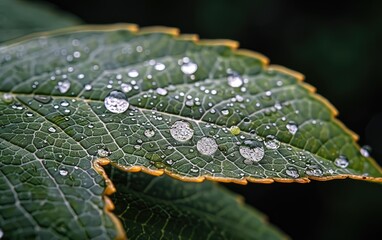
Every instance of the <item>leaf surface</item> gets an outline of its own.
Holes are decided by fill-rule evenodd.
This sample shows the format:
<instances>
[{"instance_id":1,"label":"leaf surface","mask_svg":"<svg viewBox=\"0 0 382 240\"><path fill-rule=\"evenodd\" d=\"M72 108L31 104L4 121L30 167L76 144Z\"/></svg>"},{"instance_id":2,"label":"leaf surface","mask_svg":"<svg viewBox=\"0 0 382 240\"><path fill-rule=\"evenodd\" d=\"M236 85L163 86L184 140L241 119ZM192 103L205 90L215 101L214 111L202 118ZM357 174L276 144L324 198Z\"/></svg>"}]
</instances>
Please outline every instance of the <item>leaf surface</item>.
<instances>
[{"instance_id":1,"label":"leaf surface","mask_svg":"<svg viewBox=\"0 0 382 240\"><path fill-rule=\"evenodd\" d=\"M195 183L184 183L170 178L166 176L156 177L141 173L131 173L127 174L113 168L110 177L115 184L118 190L112 199L116 206L115 212L121 220L130 239L287 239L280 232L268 224L262 214L258 213L253 209L244 205L237 196L230 193L226 190L210 182L201 184Z\"/></svg>"}]
</instances>

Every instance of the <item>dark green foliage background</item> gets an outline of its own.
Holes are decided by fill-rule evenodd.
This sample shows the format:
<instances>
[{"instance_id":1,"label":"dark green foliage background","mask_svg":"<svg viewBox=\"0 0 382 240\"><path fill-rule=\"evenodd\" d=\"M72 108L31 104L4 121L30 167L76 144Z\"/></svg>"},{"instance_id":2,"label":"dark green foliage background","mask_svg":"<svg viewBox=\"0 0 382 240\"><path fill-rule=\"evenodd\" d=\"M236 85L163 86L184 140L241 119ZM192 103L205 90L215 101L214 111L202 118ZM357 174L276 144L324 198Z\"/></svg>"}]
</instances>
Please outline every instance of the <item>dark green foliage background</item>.
<instances>
[{"instance_id":1,"label":"dark green foliage background","mask_svg":"<svg viewBox=\"0 0 382 240\"><path fill-rule=\"evenodd\" d=\"M185 33L197 33L203 38L229 38L240 41L242 47L258 51L269 57L272 63L276 63L304 73L307 82L317 87L318 92L330 100L340 111L340 119L351 129L360 134L360 143L370 145L373 149L373 155L381 165L382 161L382 109L380 93L382 86L382 71L380 71L380 57L382 50L382 1L349 1L345 2L321 1L255 1L251 0L233 1L226 0L168 1L143 0L139 1L95 0L91 1L59 0L49 0L60 8L78 16L87 23L104 23L127 22L136 23L141 26L162 25L178 27ZM294 184L250 185L245 187L233 185L227 186L244 195L247 202L267 214L271 222L278 226L295 239L328 239L371 239L376 236L381 236L380 219L382 209L379 205L382 198L382 187L376 184L346 180L344 181L316 182L306 185ZM47 2L42 0L34 2Z\"/></svg>"}]
</instances>

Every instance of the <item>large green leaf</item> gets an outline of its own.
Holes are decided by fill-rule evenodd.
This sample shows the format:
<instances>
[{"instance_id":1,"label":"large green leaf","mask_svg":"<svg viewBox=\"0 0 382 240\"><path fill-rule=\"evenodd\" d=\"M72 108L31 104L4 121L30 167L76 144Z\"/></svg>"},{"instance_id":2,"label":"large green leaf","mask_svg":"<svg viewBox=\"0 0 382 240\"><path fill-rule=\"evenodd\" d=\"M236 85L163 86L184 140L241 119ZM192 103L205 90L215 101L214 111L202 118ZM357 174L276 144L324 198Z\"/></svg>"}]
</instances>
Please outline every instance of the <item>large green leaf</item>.
<instances>
[{"instance_id":1,"label":"large green leaf","mask_svg":"<svg viewBox=\"0 0 382 240\"><path fill-rule=\"evenodd\" d=\"M209 182L204 184L192 183L183 183L164 176L160 177L154 177L141 173L133 173L127 174L114 168L111 177L118 190L112 199L116 206L115 212L121 220L130 239L286 239L277 230L267 224L263 216L255 210L245 206L241 203L239 198L218 186Z\"/></svg>"},{"instance_id":2,"label":"large green leaf","mask_svg":"<svg viewBox=\"0 0 382 240\"><path fill-rule=\"evenodd\" d=\"M372 159L361 154L352 134L334 119L333 108L323 99L312 93L312 88L300 82L301 76L279 67L269 67L265 58L249 51L233 50L236 42L224 41L209 41L200 44L193 41L194 36L177 36L175 29L147 29L138 33L135 25L109 27L84 27L55 32L18 41L0 46L0 226L10 236L33 237L37 234L46 238L68 236L73 238L112 237L116 235L114 218L103 209L112 207L104 203L102 196L104 185L96 159L103 158L102 164L108 163L109 159L114 166L127 171L144 171L155 175L168 174L187 181L201 181L207 178L220 181L241 183L282 181L308 182L309 178L321 180L349 177L381 182L381 172Z\"/></svg>"},{"instance_id":3,"label":"large green leaf","mask_svg":"<svg viewBox=\"0 0 382 240\"><path fill-rule=\"evenodd\" d=\"M79 19L67 13L61 13L57 11L52 7L35 3L18 0L0 0L0 42L22 36L29 33L44 31L75 25L80 23Z\"/></svg>"}]
</instances>

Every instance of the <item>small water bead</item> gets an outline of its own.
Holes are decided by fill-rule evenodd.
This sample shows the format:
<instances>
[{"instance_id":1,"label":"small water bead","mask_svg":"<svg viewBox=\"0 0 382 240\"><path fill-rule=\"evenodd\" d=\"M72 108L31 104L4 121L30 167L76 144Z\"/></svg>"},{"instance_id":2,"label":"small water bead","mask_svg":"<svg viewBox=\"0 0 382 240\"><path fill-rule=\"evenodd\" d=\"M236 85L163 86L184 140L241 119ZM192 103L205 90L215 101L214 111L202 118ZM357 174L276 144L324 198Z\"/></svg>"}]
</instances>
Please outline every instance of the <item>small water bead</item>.
<instances>
[{"instance_id":1,"label":"small water bead","mask_svg":"<svg viewBox=\"0 0 382 240\"><path fill-rule=\"evenodd\" d=\"M171 126L170 133L173 138L178 141L184 142L189 140L193 137L194 131L191 127L191 125L187 122L179 120L180 121L177 121Z\"/></svg>"},{"instance_id":2,"label":"small water bead","mask_svg":"<svg viewBox=\"0 0 382 240\"><path fill-rule=\"evenodd\" d=\"M218 147L217 143L216 142L213 138L208 137L204 137L197 141L197 149L201 154L210 156L211 155L212 155L217 151Z\"/></svg>"},{"instance_id":3,"label":"small water bead","mask_svg":"<svg viewBox=\"0 0 382 240\"><path fill-rule=\"evenodd\" d=\"M366 145L364 146L360 149L360 151L361 155L365 157L370 157L371 147Z\"/></svg>"},{"instance_id":4,"label":"small water bead","mask_svg":"<svg viewBox=\"0 0 382 240\"><path fill-rule=\"evenodd\" d=\"M335 159L334 163L337 167L344 168L348 167L349 163L348 159L343 155L340 155L339 157Z\"/></svg>"},{"instance_id":5,"label":"small water bead","mask_svg":"<svg viewBox=\"0 0 382 240\"><path fill-rule=\"evenodd\" d=\"M64 80L66 81L59 81L57 85L57 87L61 94L62 93L66 93L69 89L71 85L70 81L68 80Z\"/></svg>"},{"instance_id":6,"label":"small water bead","mask_svg":"<svg viewBox=\"0 0 382 240\"><path fill-rule=\"evenodd\" d=\"M119 91L113 91L105 98L104 103L106 109L113 113L122 113L126 111L130 105L126 98L125 94Z\"/></svg>"},{"instance_id":7,"label":"small water bead","mask_svg":"<svg viewBox=\"0 0 382 240\"><path fill-rule=\"evenodd\" d=\"M111 153L108 149L103 148L99 148L97 152L98 156L102 158L107 157L112 154Z\"/></svg>"},{"instance_id":8,"label":"small water bead","mask_svg":"<svg viewBox=\"0 0 382 240\"><path fill-rule=\"evenodd\" d=\"M121 86L121 90L126 93L130 92L133 88L132 87L130 84L122 83Z\"/></svg>"},{"instance_id":9,"label":"small water bead","mask_svg":"<svg viewBox=\"0 0 382 240\"><path fill-rule=\"evenodd\" d=\"M276 136L270 135L269 135L265 137L264 145L269 149L273 149L274 150L279 148L280 146L280 142L274 137Z\"/></svg>"},{"instance_id":10,"label":"small water bead","mask_svg":"<svg viewBox=\"0 0 382 240\"><path fill-rule=\"evenodd\" d=\"M33 117L34 115L34 114L30 112L26 112L26 116L29 117Z\"/></svg>"},{"instance_id":11,"label":"small water bead","mask_svg":"<svg viewBox=\"0 0 382 240\"><path fill-rule=\"evenodd\" d=\"M84 87L85 90L88 91L92 90L92 85L90 84L86 84Z\"/></svg>"},{"instance_id":12,"label":"small water bead","mask_svg":"<svg viewBox=\"0 0 382 240\"><path fill-rule=\"evenodd\" d=\"M53 127L49 127L48 130L49 132L54 133L56 132L56 129Z\"/></svg>"},{"instance_id":13,"label":"small water bead","mask_svg":"<svg viewBox=\"0 0 382 240\"><path fill-rule=\"evenodd\" d=\"M193 167L189 170L194 173L198 173L199 171L200 170L196 167Z\"/></svg>"},{"instance_id":14,"label":"small water bead","mask_svg":"<svg viewBox=\"0 0 382 240\"><path fill-rule=\"evenodd\" d=\"M235 134L235 136L240 134L241 130L238 126L232 126L230 127L230 131L234 136Z\"/></svg>"},{"instance_id":15,"label":"small water bead","mask_svg":"<svg viewBox=\"0 0 382 240\"><path fill-rule=\"evenodd\" d=\"M145 136L149 138L153 137L155 135L155 131L151 129L146 129L144 133Z\"/></svg>"},{"instance_id":16,"label":"small water bead","mask_svg":"<svg viewBox=\"0 0 382 240\"><path fill-rule=\"evenodd\" d=\"M227 115L229 114L229 110L227 109L223 109L221 112L222 114L226 116Z\"/></svg>"},{"instance_id":17,"label":"small water bead","mask_svg":"<svg viewBox=\"0 0 382 240\"><path fill-rule=\"evenodd\" d=\"M130 70L127 74L129 77L134 78L138 77L139 76L139 72L137 70L133 69L134 70Z\"/></svg>"},{"instance_id":18,"label":"small water bead","mask_svg":"<svg viewBox=\"0 0 382 240\"><path fill-rule=\"evenodd\" d=\"M230 86L234 88L241 87L243 84L243 79L238 73L234 72L232 73L230 73L227 78L228 84Z\"/></svg>"},{"instance_id":19,"label":"small water bead","mask_svg":"<svg viewBox=\"0 0 382 240\"><path fill-rule=\"evenodd\" d=\"M154 67L154 69L158 71L162 71L165 70L166 66L162 63L156 63Z\"/></svg>"},{"instance_id":20,"label":"small water bead","mask_svg":"<svg viewBox=\"0 0 382 240\"><path fill-rule=\"evenodd\" d=\"M245 141L246 145L250 145L248 146L240 146L239 149L239 153L247 160L246 163L251 162L258 162L263 159L264 155L264 150L260 143L256 141Z\"/></svg>"},{"instance_id":21,"label":"small water bead","mask_svg":"<svg viewBox=\"0 0 382 240\"><path fill-rule=\"evenodd\" d=\"M298 131L298 127L297 124L296 124L293 122L288 122L290 123L286 124L286 127L291 134L293 135Z\"/></svg>"},{"instance_id":22,"label":"small water bead","mask_svg":"<svg viewBox=\"0 0 382 240\"><path fill-rule=\"evenodd\" d=\"M306 170L305 173L310 176L314 176L319 177L323 175L323 171L322 170L319 166L315 165L311 165L313 166L309 166Z\"/></svg>"},{"instance_id":23,"label":"small water bead","mask_svg":"<svg viewBox=\"0 0 382 240\"><path fill-rule=\"evenodd\" d=\"M67 176L68 174L68 170L67 170L63 168L59 170L59 174L62 176Z\"/></svg>"},{"instance_id":24,"label":"small water bead","mask_svg":"<svg viewBox=\"0 0 382 240\"><path fill-rule=\"evenodd\" d=\"M88 124L88 128L90 129L94 128L94 125L92 124Z\"/></svg>"},{"instance_id":25,"label":"small water bead","mask_svg":"<svg viewBox=\"0 0 382 240\"><path fill-rule=\"evenodd\" d=\"M6 103L12 103L13 101L13 95L9 93L5 93L3 96L3 101Z\"/></svg>"},{"instance_id":26,"label":"small water bead","mask_svg":"<svg viewBox=\"0 0 382 240\"><path fill-rule=\"evenodd\" d=\"M189 75L193 74L197 71L198 67L198 65L190 60L188 57L184 57L181 62L181 71L185 74Z\"/></svg>"},{"instance_id":27,"label":"small water bead","mask_svg":"<svg viewBox=\"0 0 382 240\"><path fill-rule=\"evenodd\" d=\"M270 91L266 91L265 94L268 98L269 97L272 95L272 92Z\"/></svg>"},{"instance_id":28,"label":"small water bead","mask_svg":"<svg viewBox=\"0 0 382 240\"><path fill-rule=\"evenodd\" d=\"M164 96L168 94L168 91L166 89L162 88L157 88L156 90L157 94L162 95L160 96Z\"/></svg>"},{"instance_id":29,"label":"small water bead","mask_svg":"<svg viewBox=\"0 0 382 240\"><path fill-rule=\"evenodd\" d=\"M68 107L70 105L69 102L68 102L64 100L65 101L61 101L60 105L63 107Z\"/></svg>"},{"instance_id":30,"label":"small water bead","mask_svg":"<svg viewBox=\"0 0 382 240\"><path fill-rule=\"evenodd\" d=\"M37 95L33 97L35 98L34 99L39 102L45 104L49 103L52 99L52 97L48 96Z\"/></svg>"},{"instance_id":31,"label":"small water bead","mask_svg":"<svg viewBox=\"0 0 382 240\"><path fill-rule=\"evenodd\" d=\"M288 168L287 166L286 173L287 175L293 178L298 178L300 176L298 171L295 167L289 166Z\"/></svg>"}]
</instances>

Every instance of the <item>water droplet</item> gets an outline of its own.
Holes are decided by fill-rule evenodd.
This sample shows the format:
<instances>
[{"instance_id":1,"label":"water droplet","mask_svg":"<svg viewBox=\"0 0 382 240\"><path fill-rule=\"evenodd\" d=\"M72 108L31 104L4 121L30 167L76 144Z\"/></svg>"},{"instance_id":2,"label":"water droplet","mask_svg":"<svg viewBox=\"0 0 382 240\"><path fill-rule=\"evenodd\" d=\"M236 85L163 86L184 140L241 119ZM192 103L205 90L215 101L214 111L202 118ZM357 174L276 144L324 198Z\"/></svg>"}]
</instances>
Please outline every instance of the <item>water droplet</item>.
<instances>
[{"instance_id":1,"label":"water droplet","mask_svg":"<svg viewBox=\"0 0 382 240\"><path fill-rule=\"evenodd\" d=\"M155 70L159 71L163 71L166 67L163 63L156 63L154 67L155 69Z\"/></svg>"},{"instance_id":2,"label":"water droplet","mask_svg":"<svg viewBox=\"0 0 382 240\"><path fill-rule=\"evenodd\" d=\"M217 143L216 142L213 138L208 137L204 137L197 141L197 149L201 154L210 156L211 155L212 155L217 151L218 147Z\"/></svg>"},{"instance_id":3,"label":"water droplet","mask_svg":"<svg viewBox=\"0 0 382 240\"><path fill-rule=\"evenodd\" d=\"M59 81L57 85L57 87L61 94L62 93L66 93L69 89L71 85L70 81L69 80L65 80L63 81Z\"/></svg>"},{"instance_id":4,"label":"water droplet","mask_svg":"<svg viewBox=\"0 0 382 240\"><path fill-rule=\"evenodd\" d=\"M59 170L59 174L62 176L67 176L68 175L68 171L64 168L63 168Z\"/></svg>"},{"instance_id":5,"label":"water droplet","mask_svg":"<svg viewBox=\"0 0 382 240\"><path fill-rule=\"evenodd\" d=\"M2 239L4 235L3 231L0 227L0 239Z\"/></svg>"},{"instance_id":6,"label":"water droplet","mask_svg":"<svg viewBox=\"0 0 382 240\"><path fill-rule=\"evenodd\" d=\"M299 177L299 173L297 169L295 167L289 166L288 168L287 166L286 173L287 175L293 178L297 178Z\"/></svg>"},{"instance_id":7,"label":"water droplet","mask_svg":"<svg viewBox=\"0 0 382 240\"><path fill-rule=\"evenodd\" d=\"M164 96L167 95L168 91L166 89L162 88L157 88L156 90L157 94Z\"/></svg>"},{"instance_id":8,"label":"water droplet","mask_svg":"<svg viewBox=\"0 0 382 240\"><path fill-rule=\"evenodd\" d=\"M194 173L198 173L199 171L200 170L196 167L193 167L189 170Z\"/></svg>"},{"instance_id":9,"label":"water droplet","mask_svg":"<svg viewBox=\"0 0 382 240\"><path fill-rule=\"evenodd\" d=\"M125 94L119 91L113 91L105 98L104 103L106 109L113 113L122 113L126 111L130 105L126 98Z\"/></svg>"},{"instance_id":10,"label":"water droplet","mask_svg":"<svg viewBox=\"0 0 382 240\"><path fill-rule=\"evenodd\" d=\"M280 142L274 137L276 136L271 135L267 135L265 139L264 144L268 149L278 149L280 146Z\"/></svg>"},{"instance_id":11,"label":"water droplet","mask_svg":"<svg viewBox=\"0 0 382 240\"><path fill-rule=\"evenodd\" d=\"M314 176L319 177L323 175L323 171L322 170L319 166L315 165L311 165L313 166L309 166L305 172L306 174L310 176Z\"/></svg>"},{"instance_id":12,"label":"water droplet","mask_svg":"<svg viewBox=\"0 0 382 240\"><path fill-rule=\"evenodd\" d=\"M99 148L101 149L98 149L97 153L99 157L104 158L102 157L107 157L112 154L111 153L108 149L103 148Z\"/></svg>"},{"instance_id":13,"label":"water droplet","mask_svg":"<svg viewBox=\"0 0 382 240\"><path fill-rule=\"evenodd\" d=\"M88 124L88 128L90 129L94 128L94 125L92 124Z\"/></svg>"},{"instance_id":14,"label":"water droplet","mask_svg":"<svg viewBox=\"0 0 382 240\"><path fill-rule=\"evenodd\" d=\"M133 69L134 70L131 70L128 72L128 76L132 78L135 78L139 76L139 72L138 71Z\"/></svg>"},{"instance_id":15,"label":"water droplet","mask_svg":"<svg viewBox=\"0 0 382 240\"><path fill-rule=\"evenodd\" d=\"M237 126L232 126L230 127L230 131L234 136L235 134L235 136L240 134L241 131L239 127Z\"/></svg>"},{"instance_id":16,"label":"water droplet","mask_svg":"<svg viewBox=\"0 0 382 240\"><path fill-rule=\"evenodd\" d=\"M13 95L9 93L5 93L4 95L3 93L3 101L6 103L12 103L13 101Z\"/></svg>"},{"instance_id":17,"label":"water droplet","mask_svg":"<svg viewBox=\"0 0 382 240\"><path fill-rule=\"evenodd\" d=\"M45 104L49 103L52 99L50 96L45 96L37 95L33 97L35 98L34 99L39 102Z\"/></svg>"},{"instance_id":18,"label":"water droplet","mask_svg":"<svg viewBox=\"0 0 382 240\"><path fill-rule=\"evenodd\" d=\"M349 164L349 162L347 158L343 155L340 155L339 157L335 159L334 164L338 167L342 168L346 168Z\"/></svg>"},{"instance_id":19,"label":"water droplet","mask_svg":"<svg viewBox=\"0 0 382 240\"><path fill-rule=\"evenodd\" d=\"M234 88L241 87L243 84L243 79L238 73L234 72L232 73L230 73L227 78L228 84L230 86Z\"/></svg>"},{"instance_id":20,"label":"water droplet","mask_svg":"<svg viewBox=\"0 0 382 240\"><path fill-rule=\"evenodd\" d=\"M29 117L33 117L34 115L34 114L30 112L26 112L26 116Z\"/></svg>"},{"instance_id":21,"label":"water droplet","mask_svg":"<svg viewBox=\"0 0 382 240\"><path fill-rule=\"evenodd\" d=\"M122 83L121 86L122 91L126 93L130 92L132 90L132 86L130 84Z\"/></svg>"},{"instance_id":22,"label":"water droplet","mask_svg":"<svg viewBox=\"0 0 382 240\"><path fill-rule=\"evenodd\" d=\"M198 68L198 65L190 60L188 57L184 57L182 60L181 71L185 74L190 75L196 72Z\"/></svg>"},{"instance_id":23,"label":"water droplet","mask_svg":"<svg viewBox=\"0 0 382 240\"><path fill-rule=\"evenodd\" d=\"M49 132L54 133L56 132L56 129L53 127L49 127L48 130Z\"/></svg>"},{"instance_id":24,"label":"water droplet","mask_svg":"<svg viewBox=\"0 0 382 240\"><path fill-rule=\"evenodd\" d=\"M290 133L294 135L298 130L298 126L293 122L289 122L286 126L286 127Z\"/></svg>"},{"instance_id":25,"label":"water droplet","mask_svg":"<svg viewBox=\"0 0 382 240\"><path fill-rule=\"evenodd\" d=\"M193 137L194 131L191 127L191 125L187 122L179 120L180 121L176 121L171 127L170 131L171 135L175 140L183 142L186 141L190 140Z\"/></svg>"},{"instance_id":26,"label":"water droplet","mask_svg":"<svg viewBox=\"0 0 382 240\"><path fill-rule=\"evenodd\" d=\"M371 147L367 145L363 146L360 150L361 155L365 157L370 157Z\"/></svg>"},{"instance_id":27,"label":"water droplet","mask_svg":"<svg viewBox=\"0 0 382 240\"><path fill-rule=\"evenodd\" d=\"M259 162L264 156L264 150L260 143L256 141L245 141L245 145L246 144L250 146L240 146L239 149L240 154L247 160L246 163L253 162Z\"/></svg>"},{"instance_id":28,"label":"water droplet","mask_svg":"<svg viewBox=\"0 0 382 240\"><path fill-rule=\"evenodd\" d=\"M61 101L60 105L63 107L68 107L70 105L69 102L68 102L64 100L65 101Z\"/></svg>"},{"instance_id":29,"label":"water droplet","mask_svg":"<svg viewBox=\"0 0 382 240\"><path fill-rule=\"evenodd\" d=\"M149 138L153 137L155 135L155 131L151 129L146 129L144 133L145 136Z\"/></svg>"},{"instance_id":30,"label":"water droplet","mask_svg":"<svg viewBox=\"0 0 382 240\"><path fill-rule=\"evenodd\" d=\"M92 85L90 84L86 84L84 87L85 90L88 91L92 90Z\"/></svg>"},{"instance_id":31,"label":"water droplet","mask_svg":"<svg viewBox=\"0 0 382 240\"><path fill-rule=\"evenodd\" d=\"M224 115L228 115L229 114L229 110L228 109L224 109L220 112Z\"/></svg>"}]
</instances>

